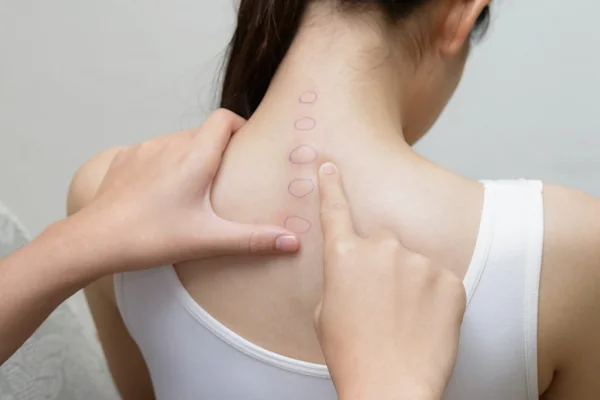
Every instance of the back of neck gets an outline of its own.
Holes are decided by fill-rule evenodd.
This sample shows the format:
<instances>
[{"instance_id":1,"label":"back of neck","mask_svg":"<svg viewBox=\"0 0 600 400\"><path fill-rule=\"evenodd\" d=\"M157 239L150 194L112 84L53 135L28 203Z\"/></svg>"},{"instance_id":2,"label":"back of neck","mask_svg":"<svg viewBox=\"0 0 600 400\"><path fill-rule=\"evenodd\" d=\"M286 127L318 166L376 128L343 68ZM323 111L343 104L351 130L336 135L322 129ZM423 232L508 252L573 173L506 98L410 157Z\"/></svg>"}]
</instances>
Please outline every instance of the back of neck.
<instances>
[{"instance_id":1,"label":"back of neck","mask_svg":"<svg viewBox=\"0 0 600 400\"><path fill-rule=\"evenodd\" d=\"M309 12L294 41L271 84L265 97L252 119L253 124L260 124L262 128L270 126L277 130L318 134L320 138L326 137L328 143L340 146L351 141L366 142L385 142L400 149L409 150L403 136L403 118L401 114L402 70L396 62L390 62L390 48L380 32L363 18L353 18L332 13L325 13L317 7Z\"/></svg>"}]
</instances>

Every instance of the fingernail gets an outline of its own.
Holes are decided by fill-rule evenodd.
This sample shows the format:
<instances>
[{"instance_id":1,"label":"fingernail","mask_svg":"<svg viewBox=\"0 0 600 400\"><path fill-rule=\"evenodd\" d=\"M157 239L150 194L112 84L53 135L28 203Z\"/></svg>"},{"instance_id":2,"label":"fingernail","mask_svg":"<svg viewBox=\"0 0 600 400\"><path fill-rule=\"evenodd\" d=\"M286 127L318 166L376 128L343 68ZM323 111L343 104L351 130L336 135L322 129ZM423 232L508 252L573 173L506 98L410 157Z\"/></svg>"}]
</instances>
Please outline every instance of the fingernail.
<instances>
[{"instance_id":1,"label":"fingernail","mask_svg":"<svg viewBox=\"0 0 600 400\"><path fill-rule=\"evenodd\" d=\"M336 173L337 171L337 167L333 164L328 162L328 163L323 164L321 168L322 172L326 175L332 175Z\"/></svg>"},{"instance_id":2,"label":"fingernail","mask_svg":"<svg viewBox=\"0 0 600 400\"><path fill-rule=\"evenodd\" d=\"M299 247L299 243L297 238L293 236L281 236L276 239L276 250L283 252L294 252L298 251Z\"/></svg>"}]
</instances>

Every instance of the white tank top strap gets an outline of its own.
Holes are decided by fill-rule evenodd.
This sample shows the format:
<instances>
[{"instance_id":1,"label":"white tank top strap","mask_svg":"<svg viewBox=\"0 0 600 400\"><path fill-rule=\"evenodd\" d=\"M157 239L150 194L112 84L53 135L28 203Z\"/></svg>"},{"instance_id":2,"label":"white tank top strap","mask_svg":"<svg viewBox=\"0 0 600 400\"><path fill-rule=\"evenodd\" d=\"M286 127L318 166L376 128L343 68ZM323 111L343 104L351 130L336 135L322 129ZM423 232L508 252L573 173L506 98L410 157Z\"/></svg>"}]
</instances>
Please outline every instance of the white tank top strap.
<instances>
[{"instance_id":1,"label":"white tank top strap","mask_svg":"<svg viewBox=\"0 0 600 400\"><path fill-rule=\"evenodd\" d=\"M513 382L518 375L524 384L512 392L508 392L506 398L538 399L537 339L539 286L542 260L544 228L543 183L539 181L521 180L502 180L498 181L483 181L485 188L485 204L478 241L485 240L490 243L486 260L481 264L472 264L473 271L478 271L479 278L471 293L463 327L463 336L461 340L462 358L457 369L459 375L464 371L476 371L476 376L494 376L499 380L505 373ZM493 352L511 349L512 353L496 354L494 362L488 365L475 367L483 358L472 353L466 349L495 345L497 350L489 349L481 352L491 361ZM480 398L487 398L485 382L481 387ZM471 379L472 393L480 385ZM458 388L453 387L450 391L463 394ZM467 276L476 274L469 270ZM491 220L484 224L485 219Z\"/></svg>"}]
</instances>

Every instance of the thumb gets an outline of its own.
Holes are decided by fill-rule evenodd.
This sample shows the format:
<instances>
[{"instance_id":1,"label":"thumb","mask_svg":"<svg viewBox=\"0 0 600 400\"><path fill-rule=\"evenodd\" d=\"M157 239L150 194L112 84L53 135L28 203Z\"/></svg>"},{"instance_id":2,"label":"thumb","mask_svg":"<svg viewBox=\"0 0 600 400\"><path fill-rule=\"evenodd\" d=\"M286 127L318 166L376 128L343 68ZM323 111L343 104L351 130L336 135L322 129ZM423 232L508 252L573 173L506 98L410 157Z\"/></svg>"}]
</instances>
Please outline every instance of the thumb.
<instances>
[{"instance_id":1,"label":"thumb","mask_svg":"<svg viewBox=\"0 0 600 400\"><path fill-rule=\"evenodd\" d=\"M289 253L296 253L300 248L300 242L298 236L292 232L281 227L264 225L241 224L227 221L221 221L210 234L209 243L205 243L205 250L201 256L206 257L232 255L246 255L250 254L261 255Z\"/></svg>"}]
</instances>

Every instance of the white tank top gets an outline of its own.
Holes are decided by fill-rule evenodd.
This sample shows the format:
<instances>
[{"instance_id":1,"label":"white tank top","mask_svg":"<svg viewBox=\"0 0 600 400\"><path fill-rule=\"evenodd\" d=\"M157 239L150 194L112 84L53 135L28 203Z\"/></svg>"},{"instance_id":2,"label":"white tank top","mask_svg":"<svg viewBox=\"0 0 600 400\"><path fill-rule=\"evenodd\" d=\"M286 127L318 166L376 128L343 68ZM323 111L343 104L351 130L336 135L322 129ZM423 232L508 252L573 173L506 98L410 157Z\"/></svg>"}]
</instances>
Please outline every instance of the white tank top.
<instances>
[{"instance_id":1,"label":"white tank top","mask_svg":"<svg viewBox=\"0 0 600 400\"><path fill-rule=\"evenodd\" d=\"M464 280L468 301L463 327L456 369L445 396L445 400L538 400L537 353L537 324L539 284L543 242L543 214L542 183L532 181L485 181L485 197L480 229L471 263ZM148 271L120 274L115 277L115 292L120 312L131 335L139 346L150 371L157 400L307 400L335 400L337 396L325 366L295 360L270 352L251 343L230 330L209 315L186 291L171 266Z\"/></svg>"}]
</instances>

